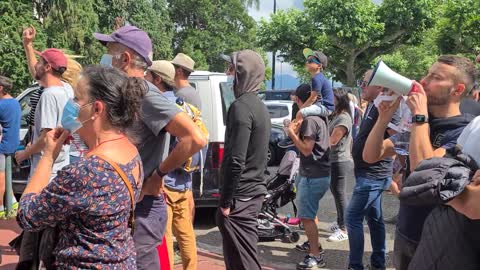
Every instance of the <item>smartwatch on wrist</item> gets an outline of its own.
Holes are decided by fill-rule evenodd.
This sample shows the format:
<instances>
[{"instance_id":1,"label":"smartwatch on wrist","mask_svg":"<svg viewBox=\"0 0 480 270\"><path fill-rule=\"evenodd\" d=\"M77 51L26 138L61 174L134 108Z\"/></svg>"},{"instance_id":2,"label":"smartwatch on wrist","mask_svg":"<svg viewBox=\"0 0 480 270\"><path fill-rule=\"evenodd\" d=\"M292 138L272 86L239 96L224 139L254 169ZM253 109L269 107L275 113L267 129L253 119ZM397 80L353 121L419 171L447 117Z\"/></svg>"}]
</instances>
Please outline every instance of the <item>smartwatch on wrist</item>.
<instances>
[{"instance_id":1,"label":"smartwatch on wrist","mask_svg":"<svg viewBox=\"0 0 480 270\"><path fill-rule=\"evenodd\" d=\"M419 114L412 116L412 123L428 123L428 117L424 115L417 115Z\"/></svg>"}]
</instances>

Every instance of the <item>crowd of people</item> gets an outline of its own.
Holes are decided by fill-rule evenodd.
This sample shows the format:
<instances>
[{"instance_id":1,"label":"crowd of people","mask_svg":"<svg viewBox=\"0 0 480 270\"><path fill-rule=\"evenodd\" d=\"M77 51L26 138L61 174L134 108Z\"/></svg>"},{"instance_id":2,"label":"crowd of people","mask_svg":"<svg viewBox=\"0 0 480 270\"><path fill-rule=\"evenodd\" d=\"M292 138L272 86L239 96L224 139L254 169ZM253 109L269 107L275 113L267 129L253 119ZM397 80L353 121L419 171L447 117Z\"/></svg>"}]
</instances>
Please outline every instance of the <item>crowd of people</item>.
<instances>
[{"instance_id":1,"label":"crowd of people","mask_svg":"<svg viewBox=\"0 0 480 270\"><path fill-rule=\"evenodd\" d=\"M315 269L325 266L324 251L318 242L317 213L320 201L330 186L337 210L338 221L331 226L332 234L326 241L349 241L348 269L364 269L364 234L363 220L367 220L373 250L367 269L386 269L386 231L383 218L382 199L384 192L389 189L400 198L399 211L395 221L396 229L393 261L396 269L453 269L460 266L464 269L479 269L477 238L478 222L474 214L478 209L475 198L478 163L474 131L477 123L474 119L479 114L478 91L474 89L478 74L472 61L464 57L449 55L440 56L428 71L427 75L418 82L414 81L409 96L402 96L384 86L371 84L376 70L368 70L359 83L361 99L367 103L365 108L355 102L344 89L332 90L331 86L322 82L324 77L322 73L327 64L326 57L320 52L312 52L305 55L307 59L306 66L312 77L311 85L301 85L296 91L293 99L300 108L286 132L300 156L300 165L297 195L300 218L304 225L308 241L295 248L309 253L302 262L297 264L297 269ZM455 182L450 179L462 179L450 164L454 161L462 164L463 182ZM350 201L346 204L345 183L355 183ZM322 109L333 96L327 92L333 93L334 113ZM353 130L358 114L362 114L362 121L354 134ZM308 102L312 96L321 97L315 99L321 106L313 105ZM278 146L291 147L289 141L282 141Z\"/></svg>"},{"instance_id":2,"label":"crowd of people","mask_svg":"<svg viewBox=\"0 0 480 270\"><path fill-rule=\"evenodd\" d=\"M184 269L197 269L197 250L193 222L195 211L192 189L192 156L204 157L209 135L198 117L202 109L200 94L188 81L196 63L187 54L179 53L172 61L152 59L152 43L147 33L135 26L122 26L110 34L95 33L94 37L106 48L98 64L84 68L60 49L50 48L38 53L33 46L37 31L32 26L23 31L23 43L30 73L40 86L30 99L31 112L26 119L29 129L23 150L18 150L21 110L17 100L9 94L13 87L11 79L0 76L0 217L4 216L5 157L13 154L17 163L31 160L29 181L19 202L13 201L18 223L24 231L18 239L20 257L17 269L173 269L175 236ZM382 196L390 188L400 199L393 260L397 269L478 269L478 234L480 175L477 171L480 157L476 150L478 134L478 93L473 89L478 76L474 63L465 57L448 55L440 56L420 82L415 82L408 96L398 95L395 90L370 83L376 72L368 70L360 81L361 101L344 89L334 89L324 74L328 66L328 57L321 52L305 49L303 53L312 82L298 86L293 96L297 110L284 129L289 138L278 145L297 151L300 161L297 184L298 216L302 221L308 241L295 247L307 253L305 259L297 264L297 269L317 269L326 265L325 254L319 239L317 214L321 200L330 188L337 208L337 220L331 227L332 233L326 241L348 241L350 249L347 269L363 269L364 237L363 220L367 219L373 251L368 269L386 269L386 233L382 209ZM265 79L265 64L259 54L250 50L242 50L223 57L235 96L227 115L224 153L220 175L220 197L216 221L222 237L224 261L227 269L261 269L257 249L257 219L267 193L265 173L271 125L268 110L257 94ZM465 181L461 183L451 180L461 173L449 171L461 166ZM352 198L347 202L346 189L347 183L354 183Z\"/></svg>"}]
</instances>

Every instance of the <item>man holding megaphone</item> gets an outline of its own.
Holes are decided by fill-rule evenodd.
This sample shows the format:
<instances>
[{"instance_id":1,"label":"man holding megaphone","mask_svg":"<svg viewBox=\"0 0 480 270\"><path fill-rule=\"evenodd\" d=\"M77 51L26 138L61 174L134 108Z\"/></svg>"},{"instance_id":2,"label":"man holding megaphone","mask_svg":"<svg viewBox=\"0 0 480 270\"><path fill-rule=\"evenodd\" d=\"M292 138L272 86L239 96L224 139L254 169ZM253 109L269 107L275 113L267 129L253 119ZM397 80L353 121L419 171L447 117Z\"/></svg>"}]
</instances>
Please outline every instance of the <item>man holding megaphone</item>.
<instances>
[{"instance_id":1,"label":"man holding megaphone","mask_svg":"<svg viewBox=\"0 0 480 270\"><path fill-rule=\"evenodd\" d=\"M407 101L412 114L412 123L409 147L409 170L407 170L406 176L417 167L421 161L434 157L443 157L448 149L455 146L458 137L472 119L473 115L462 115L460 111L460 101L473 89L476 73L474 64L467 58L449 55L439 57L429 70L428 74L419 83L413 81ZM398 219L394 250L394 262L396 269L403 270L409 269L409 265L414 257L420 259L428 254L414 254L421 239L424 222L435 206L412 206L401 202ZM396 136L384 140L382 135L385 130L390 117L399 105L399 100L381 103L379 111L380 116L368 138L367 143L370 147L365 147L364 156L368 162L373 162L395 155L395 148ZM408 83L391 70L380 67L379 79L372 78L372 82L390 86L397 94L405 94L408 89ZM432 253L441 252L437 250Z\"/></svg>"}]
</instances>

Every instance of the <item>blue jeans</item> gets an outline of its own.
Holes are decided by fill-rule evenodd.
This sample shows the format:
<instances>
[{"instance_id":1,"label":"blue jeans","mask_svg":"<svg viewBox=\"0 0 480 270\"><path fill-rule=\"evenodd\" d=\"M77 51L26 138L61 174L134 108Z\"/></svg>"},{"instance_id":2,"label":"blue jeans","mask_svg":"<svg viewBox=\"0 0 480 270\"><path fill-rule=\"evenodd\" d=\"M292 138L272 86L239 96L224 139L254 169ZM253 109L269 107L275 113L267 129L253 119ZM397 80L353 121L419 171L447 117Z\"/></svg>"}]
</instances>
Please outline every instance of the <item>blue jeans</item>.
<instances>
[{"instance_id":1,"label":"blue jeans","mask_svg":"<svg viewBox=\"0 0 480 270\"><path fill-rule=\"evenodd\" d=\"M299 176L298 183L297 197L298 199L298 218L309 219L313 220L316 218L319 206L319 202L323 197L329 188L330 186L330 177L312 178L308 178L303 176Z\"/></svg>"},{"instance_id":2,"label":"blue jeans","mask_svg":"<svg viewBox=\"0 0 480 270\"><path fill-rule=\"evenodd\" d=\"M356 184L353 193L346 215L346 225L348 233L350 250L349 259L349 267L355 270L363 270L363 264L362 260L364 251L364 239L363 220L366 217L371 237L371 241L373 252L371 256L371 265L378 268L385 268L386 244L386 234L382 211L382 197L383 191L389 188L392 178L376 179L370 179L362 177L356 177Z\"/></svg>"}]
</instances>

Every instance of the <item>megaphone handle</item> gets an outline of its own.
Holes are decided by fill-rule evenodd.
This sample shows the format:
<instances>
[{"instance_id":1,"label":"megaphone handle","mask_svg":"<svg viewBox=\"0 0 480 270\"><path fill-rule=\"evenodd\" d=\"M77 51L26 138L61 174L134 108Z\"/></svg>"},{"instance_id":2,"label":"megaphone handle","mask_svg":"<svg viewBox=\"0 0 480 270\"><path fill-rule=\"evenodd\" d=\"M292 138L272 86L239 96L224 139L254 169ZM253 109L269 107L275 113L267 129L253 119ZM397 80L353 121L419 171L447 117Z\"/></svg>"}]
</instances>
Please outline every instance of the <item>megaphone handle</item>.
<instances>
[{"instance_id":1,"label":"megaphone handle","mask_svg":"<svg viewBox=\"0 0 480 270\"><path fill-rule=\"evenodd\" d=\"M418 88L416 84L412 84L412 87L410 93L414 93L419 92Z\"/></svg>"}]
</instances>

